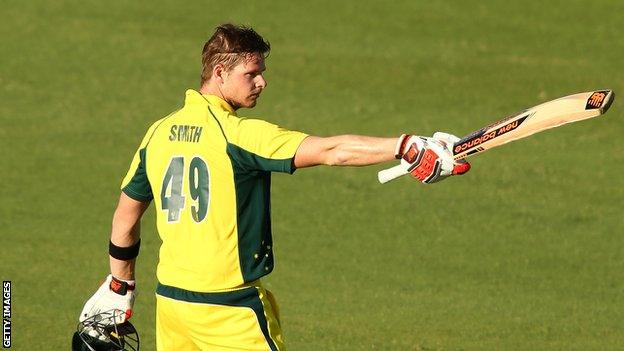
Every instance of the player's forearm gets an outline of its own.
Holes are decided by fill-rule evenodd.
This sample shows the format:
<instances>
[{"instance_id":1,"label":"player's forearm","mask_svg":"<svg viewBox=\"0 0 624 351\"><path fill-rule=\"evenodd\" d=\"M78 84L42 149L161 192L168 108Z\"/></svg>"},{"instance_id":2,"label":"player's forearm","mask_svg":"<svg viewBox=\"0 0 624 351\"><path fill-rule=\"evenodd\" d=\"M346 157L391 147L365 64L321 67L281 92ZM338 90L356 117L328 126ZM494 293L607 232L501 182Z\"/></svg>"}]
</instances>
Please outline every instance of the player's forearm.
<instances>
[{"instance_id":1,"label":"player's forearm","mask_svg":"<svg viewBox=\"0 0 624 351\"><path fill-rule=\"evenodd\" d=\"M384 138L354 135L342 135L331 137L333 145L327 152L325 164L335 166L363 166L376 164L394 159L394 154L397 138Z\"/></svg>"},{"instance_id":2,"label":"player's forearm","mask_svg":"<svg viewBox=\"0 0 624 351\"><path fill-rule=\"evenodd\" d=\"M111 235L111 242L116 246L125 248L133 246L138 242L140 235L140 222L134 223L134 226L124 218L119 218L116 214L113 220L113 229ZM133 280L134 278L135 259L125 260L119 260L109 255L111 274L115 277L127 280Z\"/></svg>"},{"instance_id":3,"label":"player's forearm","mask_svg":"<svg viewBox=\"0 0 624 351\"><path fill-rule=\"evenodd\" d=\"M135 280L134 274L135 266L135 259L127 261L121 261L109 256L111 273L113 277L124 280Z\"/></svg>"},{"instance_id":4,"label":"player's forearm","mask_svg":"<svg viewBox=\"0 0 624 351\"><path fill-rule=\"evenodd\" d=\"M136 259L122 260L117 259L109 255L109 258L111 273L116 278L127 280L134 280L135 263ZM119 232L116 234L111 235L111 242L115 245L121 247L130 247L134 245L138 242L140 234L140 227L137 223L136 227L127 233L123 233Z\"/></svg>"},{"instance_id":5,"label":"player's forearm","mask_svg":"<svg viewBox=\"0 0 624 351\"><path fill-rule=\"evenodd\" d=\"M135 258L138 253L138 247L136 246L140 238L140 220L143 213L147 207L149 203L141 203L131 199L122 193L117 208L113 217L111 236L111 242L116 251L111 251L109 255L111 273L114 277L127 280L133 280L134 276ZM137 249L132 255L128 253L133 247Z\"/></svg>"}]
</instances>

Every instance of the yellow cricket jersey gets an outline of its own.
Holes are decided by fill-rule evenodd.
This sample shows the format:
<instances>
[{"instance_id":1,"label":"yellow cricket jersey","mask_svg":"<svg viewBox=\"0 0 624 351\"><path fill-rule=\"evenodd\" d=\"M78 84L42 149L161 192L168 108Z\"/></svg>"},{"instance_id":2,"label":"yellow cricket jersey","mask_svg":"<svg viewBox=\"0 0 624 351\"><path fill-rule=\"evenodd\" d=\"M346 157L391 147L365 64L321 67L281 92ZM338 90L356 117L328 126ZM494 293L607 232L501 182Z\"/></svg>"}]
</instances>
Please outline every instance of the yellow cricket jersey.
<instances>
[{"instance_id":1,"label":"yellow cricket jersey","mask_svg":"<svg viewBox=\"0 0 624 351\"><path fill-rule=\"evenodd\" d=\"M270 216L270 188L271 172L294 173L293 159L296 151L307 134L287 130L261 120L237 117L231 106L218 97L188 90L183 108L154 123L148 130L121 185L122 191L131 198L140 201L154 200L157 217L157 228L162 241L157 272L159 283L192 291L207 292L235 288L255 280L271 272L274 264Z\"/></svg>"}]
</instances>

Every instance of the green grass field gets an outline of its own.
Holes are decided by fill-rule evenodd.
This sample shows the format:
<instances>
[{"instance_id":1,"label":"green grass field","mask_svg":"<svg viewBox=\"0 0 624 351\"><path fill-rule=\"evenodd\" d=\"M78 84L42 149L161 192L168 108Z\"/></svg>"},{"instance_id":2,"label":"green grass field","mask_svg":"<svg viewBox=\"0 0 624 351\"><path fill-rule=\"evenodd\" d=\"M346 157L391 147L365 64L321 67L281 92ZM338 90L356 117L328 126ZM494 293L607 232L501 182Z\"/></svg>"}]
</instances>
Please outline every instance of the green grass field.
<instances>
[{"instance_id":1,"label":"green grass field","mask_svg":"<svg viewBox=\"0 0 624 351\"><path fill-rule=\"evenodd\" d=\"M266 75L269 85L255 110L242 110L241 115L258 116L293 129L323 136L348 133L387 136L408 132L425 135L441 130L461 135L518 110L568 94L602 88L624 92L624 49L621 1L373 1L257 2L229 5L224 2L196 2L5 1L2 6L0 84L0 138L2 144L3 200L0 205L1 279L13 281L13 348L17 350L67 350L81 307L108 272L107 247L111 220L121 180L148 125L181 105L185 89L198 87L201 48L217 24L229 21L252 25L273 44ZM623 102L617 99L607 116L559 128L505 146L472 159L473 169L468 175L428 187L406 178L382 186L376 182L376 172L385 167L308 169L273 177L273 222L277 267L265 284L278 296L288 350L624 350L624 224L621 208L624 198ZM154 350L154 293L158 240L152 207L143 221L143 243L137 271L140 291L133 319L142 336L143 350Z\"/></svg>"}]
</instances>

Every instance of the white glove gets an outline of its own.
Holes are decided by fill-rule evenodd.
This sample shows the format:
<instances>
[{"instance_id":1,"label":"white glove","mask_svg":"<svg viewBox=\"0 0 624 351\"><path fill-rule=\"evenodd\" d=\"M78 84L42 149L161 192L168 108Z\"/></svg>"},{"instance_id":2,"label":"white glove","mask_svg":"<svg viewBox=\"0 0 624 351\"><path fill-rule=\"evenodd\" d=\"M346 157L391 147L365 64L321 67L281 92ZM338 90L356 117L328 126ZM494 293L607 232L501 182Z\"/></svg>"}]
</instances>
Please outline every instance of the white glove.
<instances>
[{"instance_id":1,"label":"white glove","mask_svg":"<svg viewBox=\"0 0 624 351\"><path fill-rule=\"evenodd\" d=\"M453 155L453 145L462 139L452 134L443 132L436 132L433 134L433 138L443 143L446 149ZM465 173L470 170L471 166L465 159L455 160L455 165L451 175L460 175Z\"/></svg>"},{"instance_id":2,"label":"white glove","mask_svg":"<svg viewBox=\"0 0 624 351\"><path fill-rule=\"evenodd\" d=\"M431 183L439 181L451 175L460 175L469 171L471 166L464 160L454 161L452 149L454 144L459 138L448 133L436 132L432 138L403 134L398 139L395 150L395 157L401 160L399 164L395 166L378 172L378 179L382 184L409 173L415 178L424 183Z\"/></svg>"},{"instance_id":3,"label":"white glove","mask_svg":"<svg viewBox=\"0 0 624 351\"><path fill-rule=\"evenodd\" d=\"M452 134L443 132L435 132L432 137L437 140L443 142L448 149L452 150L453 145L460 140L460 138Z\"/></svg>"},{"instance_id":4,"label":"white glove","mask_svg":"<svg viewBox=\"0 0 624 351\"><path fill-rule=\"evenodd\" d=\"M103 312L111 311L115 314L114 322L120 324L129 319L132 315L132 310L136 292L135 287L135 282L132 280L123 280L113 277L109 274L104 282L95 293L85 304L78 320L81 322L88 318Z\"/></svg>"},{"instance_id":5,"label":"white glove","mask_svg":"<svg viewBox=\"0 0 624 351\"><path fill-rule=\"evenodd\" d=\"M411 176L426 184L437 182L453 174L455 164L452 154L447 147L445 143L437 139L403 134L399 139L395 151L395 157L400 158L401 165L405 173L410 173Z\"/></svg>"}]
</instances>

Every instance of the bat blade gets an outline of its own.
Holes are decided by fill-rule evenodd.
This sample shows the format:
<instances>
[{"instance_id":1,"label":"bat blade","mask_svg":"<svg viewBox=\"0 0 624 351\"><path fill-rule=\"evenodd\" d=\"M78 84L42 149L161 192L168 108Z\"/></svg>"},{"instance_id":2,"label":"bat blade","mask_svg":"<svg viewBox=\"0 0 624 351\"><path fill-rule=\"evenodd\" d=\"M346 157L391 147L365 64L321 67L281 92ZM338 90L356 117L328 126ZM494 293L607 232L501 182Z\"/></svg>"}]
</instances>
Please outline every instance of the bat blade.
<instances>
[{"instance_id":1,"label":"bat blade","mask_svg":"<svg viewBox=\"0 0 624 351\"><path fill-rule=\"evenodd\" d=\"M614 91L607 89L581 93L563 97L555 100L549 101L502 119L469 134L453 145L453 156L456 161L475 154L531 135L539 132L566 124L600 116L608 110L615 98ZM404 169L400 165L378 172L378 179L382 184L406 174Z\"/></svg>"},{"instance_id":2,"label":"bat blade","mask_svg":"<svg viewBox=\"0 0 624 351\"><path fill-rule=\"evenodd\" d=\"M571 95L541 104L505 118L482 128L464 137L453 146L453 155L456 160L462 159L475 154L536 133L566 124L599 116L605 113L611 105L615 96L612 90L599 90Z\"/></svg>"}]
</instances>

